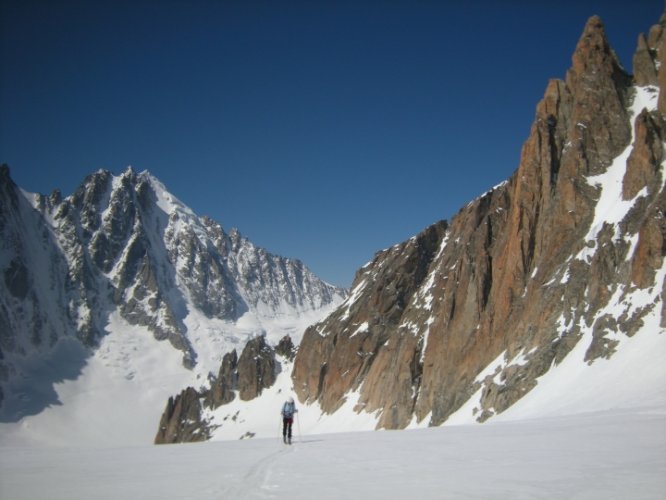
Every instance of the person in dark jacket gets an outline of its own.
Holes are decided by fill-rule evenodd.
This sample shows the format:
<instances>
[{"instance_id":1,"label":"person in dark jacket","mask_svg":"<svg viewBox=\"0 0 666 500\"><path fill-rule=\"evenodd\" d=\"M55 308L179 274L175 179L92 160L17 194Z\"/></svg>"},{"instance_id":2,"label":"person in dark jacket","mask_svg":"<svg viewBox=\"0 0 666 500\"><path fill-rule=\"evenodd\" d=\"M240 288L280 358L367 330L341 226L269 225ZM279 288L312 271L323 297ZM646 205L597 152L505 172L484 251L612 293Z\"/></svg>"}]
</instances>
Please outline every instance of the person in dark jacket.
<instances>
[{"instance_id":1,"label":"person in dark jacket","mask_svg":"<svg viewBox=\"0 0 666 500\"><path fill-rule=\"evenodd\" d=\"M285 444L291 444L292 440L292 427L294 415L297 411L293 397L289 397L287 401L283 405L281 413L283 420L283 440Z\"/></svg>"}]
</instances>

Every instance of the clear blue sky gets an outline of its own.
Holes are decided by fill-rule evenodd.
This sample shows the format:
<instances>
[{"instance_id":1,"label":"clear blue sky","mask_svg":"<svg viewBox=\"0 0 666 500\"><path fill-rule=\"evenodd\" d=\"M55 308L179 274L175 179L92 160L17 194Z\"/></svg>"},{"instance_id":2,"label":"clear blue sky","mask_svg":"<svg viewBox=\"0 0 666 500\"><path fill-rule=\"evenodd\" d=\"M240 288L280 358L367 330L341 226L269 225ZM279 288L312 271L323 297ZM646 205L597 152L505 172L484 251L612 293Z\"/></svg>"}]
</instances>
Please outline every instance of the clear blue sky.
<instances>
[{"instance_id":1,"label":"clear blue sky","mask_svg":"<svg viewBox=\"0 0 666 500\"><path fill-rule=\"evenodd\" d=\"M549 78L563 78L585 22L593 13L602 16L611 43L629 72L638 34L657 22L664 7L662 0L440 1L188 1L66 1L0 0L0 162L9 163L14 181L29 192L49 193L56 187L69 196L86 175L102 167L118 174L130 164L138 171L147 169L198 214L211 216L227 230L236 227L250 240L274 253L303 260L317 275L332 283L349 287L356 270L372 258L375 252L406 239L440 219L448 219L466 203L509 176L517 167L520 151Z\"/></svg>"}]
</instances>

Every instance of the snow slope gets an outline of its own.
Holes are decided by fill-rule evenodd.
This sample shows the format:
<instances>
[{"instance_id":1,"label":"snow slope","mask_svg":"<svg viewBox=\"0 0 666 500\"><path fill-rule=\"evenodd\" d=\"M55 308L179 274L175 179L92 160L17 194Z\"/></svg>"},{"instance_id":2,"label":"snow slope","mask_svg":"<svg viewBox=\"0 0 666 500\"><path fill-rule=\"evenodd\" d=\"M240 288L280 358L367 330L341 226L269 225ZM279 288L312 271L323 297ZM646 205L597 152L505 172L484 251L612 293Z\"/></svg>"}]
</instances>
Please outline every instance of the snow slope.
<instances>
[{"instance_id":1,"label":"snow slope","mask_svg":"<svg viewBox=\"0 0 666 500\"><path fill-rule=\"evenodd\" d=\"M43 399L47 396L35 392L36 387L49 387L52 403L38 414L23 416L15 422L3 422L0 426L0 447L12 445L29 446L95 446L152 444L160 418L169 397L189 386L200 387L207 384L209 372L216 373L224 353L234 348L241 349L249 338L263 331L271 342L289 333L298 342L305 328L331 308L325 308L297 318L260 319L248 316L236 323L206 320L198 322L194 314L189 317L192 338L201 353L200 363L192 370L185 369L181 362L182 353L172 348L169 343L157 341L145 327L129 325L118 313L111 314L107 335L102 338L99 348L88 358L77 341L61 339L61 354L51 361L61 367L76 366L85 359L79 373L69 373L50 389L54 366L45 366L41 358L36 360L34 369L25 373L24 380L16 385L24 385L22 397L28 399Z\"/></svg>"},{"instance_id":2,"label":"snow slope","mask_svg":"<svg viewBox=\"0 0 666 500\"><path fill-rule=\"evenodd\" d=\"M454 426L417 430L325 435L302 434L291 448L274 439L266 439L160 446L88 448L5 448L0 456L0 497L14 500L143 499L186 498L192 500L282 498L301 499L361 498L365 500L394 498L516 499L662 499L666 490L666 412L614 411L549 419L470 426Z\"/></svg>"},{"instance_id":3,"label":"snow slope","mask_svg":"<svg viewBox=\"0 0 666 500\"><path fill-rule=\"evenodd\" d=\"M617 335L618 345L617 350L610 359L598 359L590 364L583 359L592 339L592 327L583 328L583 336L569 354L560 364L552 366L550 370L537 380L537 386L502 413L492 417L491 421L500 421L544 418L608 410L639 409L652 409L666 414L666 335L659 325L661 307L656 307L646 317L642 328L633 336ZM456 412L450 416L445 425L470 424L476 422L476 413L482 388ZM483 371L479 377L499 372L508 365L515 364L515 360L507 361L501 356ZM658 278L663 283L664 273L662 269Z\"/></svg>"}]
</instances>

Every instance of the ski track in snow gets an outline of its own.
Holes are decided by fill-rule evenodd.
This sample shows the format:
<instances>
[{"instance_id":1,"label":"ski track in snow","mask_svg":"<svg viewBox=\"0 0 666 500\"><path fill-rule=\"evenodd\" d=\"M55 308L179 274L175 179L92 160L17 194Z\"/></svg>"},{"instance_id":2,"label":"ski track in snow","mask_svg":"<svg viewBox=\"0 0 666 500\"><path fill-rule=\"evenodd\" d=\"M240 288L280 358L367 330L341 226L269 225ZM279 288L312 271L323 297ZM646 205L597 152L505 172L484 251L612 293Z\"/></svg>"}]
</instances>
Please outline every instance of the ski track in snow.
<instances>
[{"instance_id":1,"label":"ski track in snow","mask_svg":"<svg viewBox=\"0 0 666 500\"><path fill-rule=\"evenodd\" d=\"M93 448L5 448L0 456L0 498L15 500L57 500L96 499L153 500L176 499L201 500L240 499L326 499L355 498L384 500L397 498L489 500L566 499L625 499L642 500L663 499L666 488L666 408L622 410L472 426L465 425L396 432L367 432L305 436L289 448L275 438L176 445Z\"/></svg>"},{"instance_id":2,"label":"ski track in snow","mask_svg":"<svg viewBox=\"0 0 666 500\"><path fill-rule=\"evenodd\" d=\"M203 363L196 373L185 372L179 362L180 354L161 344L155 349L155 340L139 327L112 328L121 319L111 318L112 332L82 370L84 376L56 384L57 402L49 411L5 427L42 444L31 447L20 441L4 440L0 455L0 499L143 499L186 498L190 499L339 498L455 498L476 499L603 498L666 499L666 392L663 388L665 341L657 310L645 316L645 326L631 338L618 337L623 347L609 359L584 364L584 354L593 336L591 327L583 327L583 337L564 360L538 379L538 388L485 425L454 425L458 423L472 424L481 389L442 428L394 432L359 432L352 434L315 434L374 428L376 415L354 413L359 393L348 394L342 409L325 419L316 405L299 408L308 439L297 438L294 446L286 446L273 437L276 430L266 412L276 412L285 395L293 392L290 363L285 362L277 383L258 400L248 403L236 401L208 415L216 426L213 442L189 445L137 446L136 441L153 436L161 403L177 388L200 381L220 364L220 344L228 345L266 329L273 341L285 332L278 317L264 324L249 317L233 326L209 322L193 313L185 319ZM626 169L629 147L604 174L587 180L605 186L586 240L595 241L600 228L609 221L617 225L638 198L620 203L620 180ZM476 377L479 382L509 365L526 363L525 351L509 361L503 353ZM140 423L116 416L117 406L142 408ZM361 280L344 304L347 313L369 283ZM655 102L654 93L639 89L634 115L642 104ZM430 308L433 274L420 295L424 309ZM605 314L628 305L618 299L610 302ZM88 438L87 447L74 447L72 437ZM231 442L250 430L258 439ZM586 247L576 258L588 259L595 250ZM174 199L159 199L164 206L181 203ZM226 334L212 339L213 326ZM643 294L648 304L659 295ZM664 267L655 280L663 285ZM364 322L352 336L368 327ZM108 434L101 444L98 434ZM566 283L568 269L560 281Z\"/></svg>"},{"instance_id":3,"label":"ski track in snow","mask_svg":"<svg viewBox=\"0 0 666 500\"><path fill-rule=\"evenodd\" d=\"M294 451L294 445L290 446L281 444L281 449L265 456L252 465L244 476L238 480L237 484L233 485L224 491L223 498L272 498L271 492L279 489L279 483L270 480L273 479L276 462L283 460L285 455Z\"/></svg>"}]
</instances>

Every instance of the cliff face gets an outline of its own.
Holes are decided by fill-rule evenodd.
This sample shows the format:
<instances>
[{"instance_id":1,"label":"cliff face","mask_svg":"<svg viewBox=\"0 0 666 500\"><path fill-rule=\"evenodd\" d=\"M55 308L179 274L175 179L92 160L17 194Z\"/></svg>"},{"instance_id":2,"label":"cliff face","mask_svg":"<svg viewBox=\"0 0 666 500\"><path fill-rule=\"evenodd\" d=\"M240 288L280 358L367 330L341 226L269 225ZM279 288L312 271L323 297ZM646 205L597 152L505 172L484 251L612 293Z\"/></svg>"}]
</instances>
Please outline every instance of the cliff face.
<instances>
[{"instance_id":1,"label":"cliff face","mask_svg":"<svg viewBox=\"0 0 666 500\"><path fill-rule=\"evenodd\" d=\"M468 204L449 223L439 222L408 241L381 252L356 275L349 299L324 321L307 329L294 362L294 387L302 402L318 402L325 412L334 412L352 391L359 394L357 409L378 414L380 428L403 428L413 420L441 424L475 394L479 394L477 417L481 421L509 407L537 384L536 379L561 360L580 342L586 343L586 361L612 356L622 336L635 335L647 315L659 312L662 330L666 325L663 276L666 233L663 151L665 129L663 97L666 71L660 63L666 37L662 36L665 20L640 39L634 62L637 72L633 78L623 70L608 43L600 20L594 16L586 24L565 79L549 81L522 153L518 169L508 181ZM496 366L490 375L480 376L488 366Z\"/></svg>"}]
</instances>

